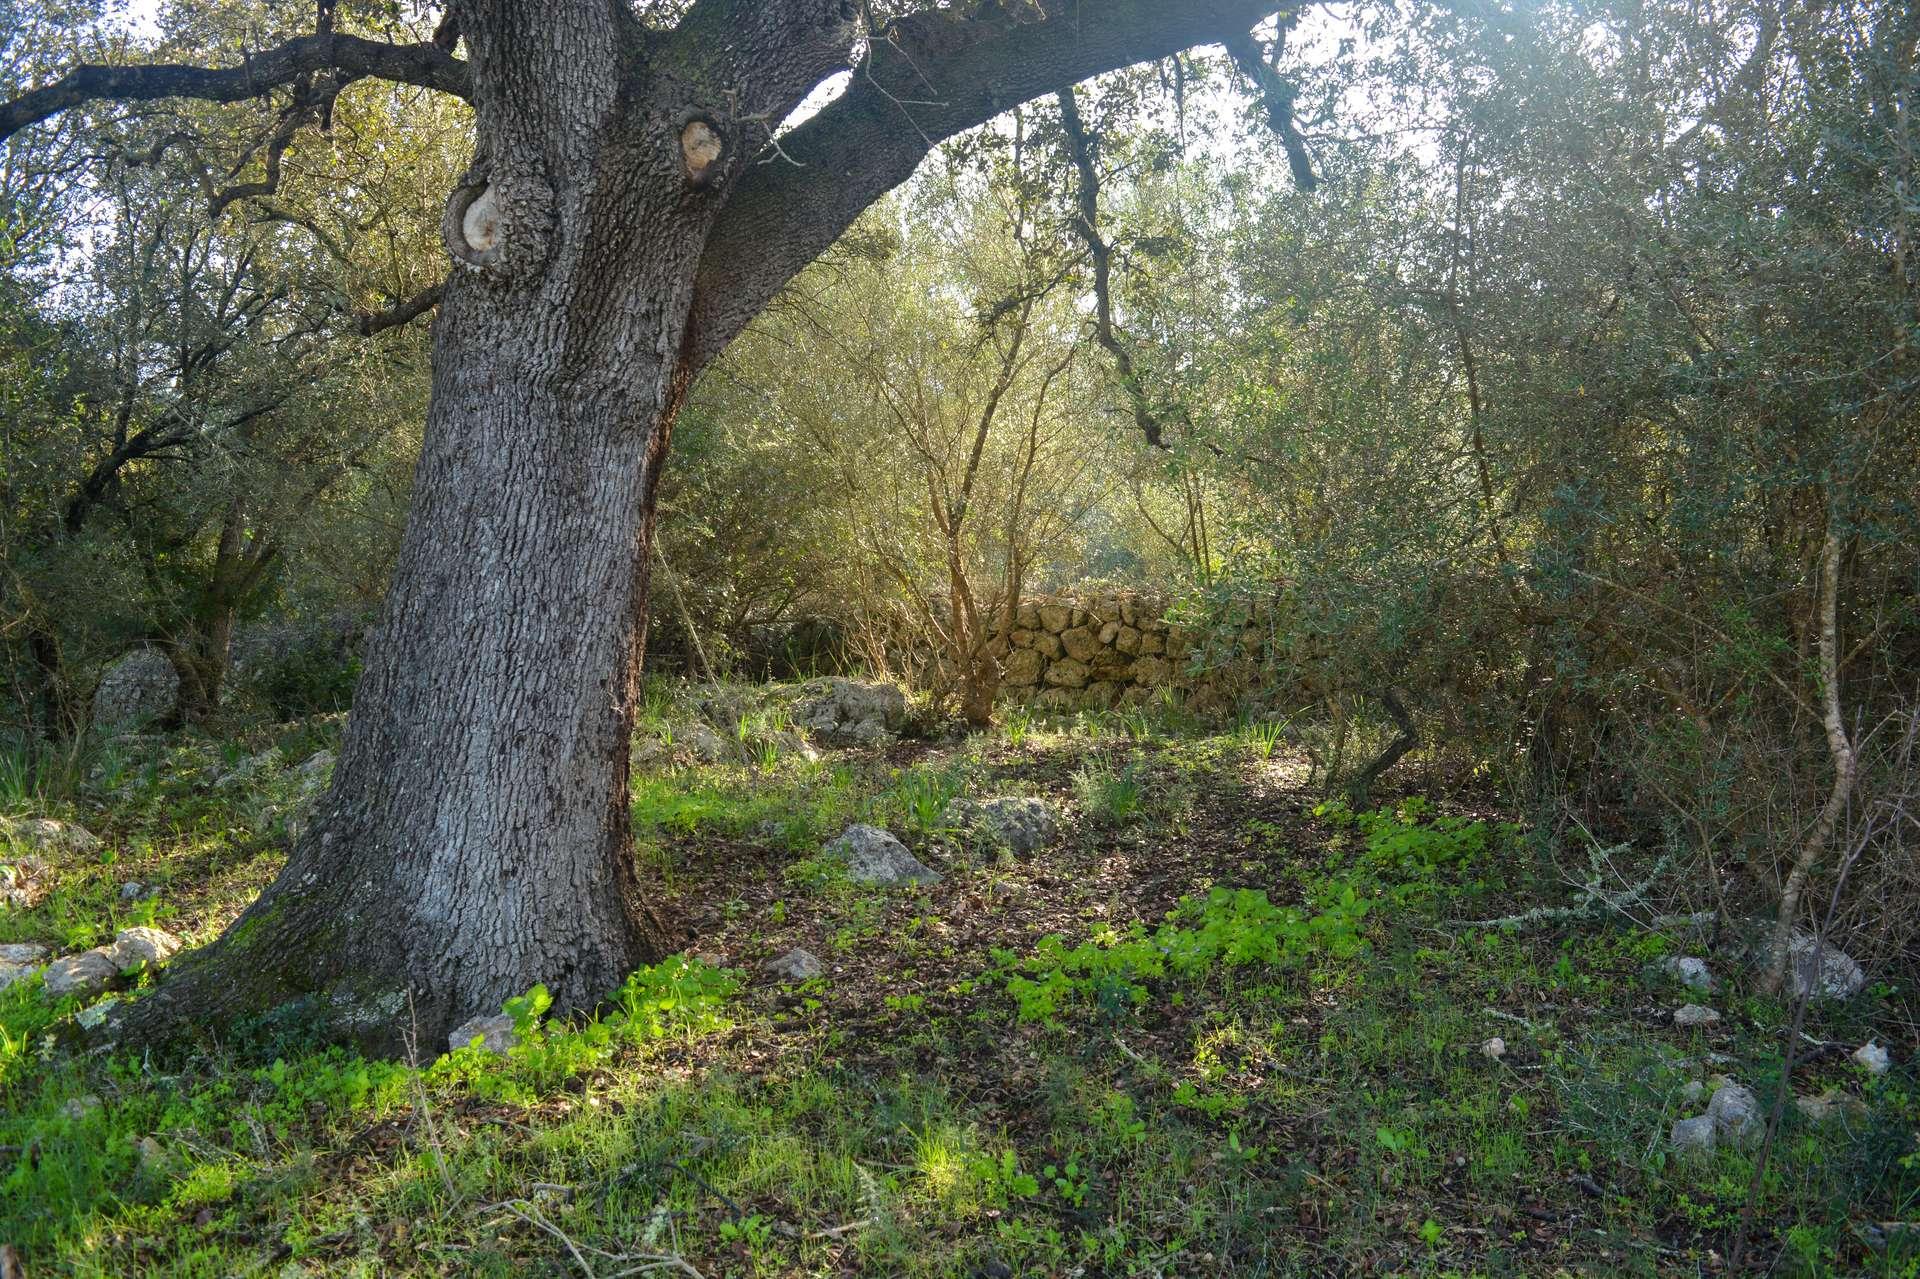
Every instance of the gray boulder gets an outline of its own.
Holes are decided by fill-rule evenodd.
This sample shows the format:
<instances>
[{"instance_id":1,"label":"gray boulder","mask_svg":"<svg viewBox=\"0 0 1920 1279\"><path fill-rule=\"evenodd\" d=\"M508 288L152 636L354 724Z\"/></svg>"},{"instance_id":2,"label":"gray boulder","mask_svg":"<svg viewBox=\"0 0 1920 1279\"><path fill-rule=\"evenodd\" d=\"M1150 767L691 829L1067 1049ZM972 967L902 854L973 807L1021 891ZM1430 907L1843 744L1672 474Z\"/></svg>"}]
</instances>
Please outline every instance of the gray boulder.
<instances>
[{"instance_id":1,"label":"gray boulder","mask_svg":"<svg viewBox=\"0 0 1920 1279\"><path fill-rule=\"evenodd\" d=\"M863 824L854 824L825 848L827 853L841 857L846 863L849 877L857 883L881 887L938 883L941 877L914 857L897 838L883 829Z\"/></svg>"},{"instance_id":2,"label":"gray boulder","mask_svg":"<svg viewBox=\"0 0 1920 1279\"><path fill-rule=\"evenodd\" d=\"M59 958L48 965L44 973L45 991L49 997L57 999L73 994L89 997L103 991L120 976L120 967L109 955L107 948L101 947Z\"/></svg>"},{"instance_id":3,"label":"gray boulder","mask_svg":"<svg viewBox=\"0 0 1920 1279\"><path fill-rule=\"evenodd\" d=\"M980 801L963 798L952 800L943 813L943 820L948 824L986 837L1017 855L1028 855L1050 844L1057 835L1058 826L1054 811L1046 801L1030 797L1004 796Z\"/></svg>"},{"instance_id":4,"label":"gray boulder","mask_svg":"<svg viewBox=\"0 0 1920 1279\"><path fill-rule=\"evenodd\" d=\"M1673 1015L1673 1021L1676 1027L1689 1028L1708 1026L1718 1023L1722 1018L1717 1010L1697 1004L1687 1004L1676 1010Z\"/></svg>"},{"instance_id":5,"label":"gray boulder","mask_svg":"<svg viewBox=\"0 0 1920 1279\"><path fill-rule=\"evenodd\" d=\"M1763 1136L1765 1125L1756 1096L1746 1087L1726 1080L1714 1093L1709 1103L1707 1115L1712 1120L1718 1140L1745 1147Z\"/></svg>"},{"instance_id":6,"label":"gray boulder","mask_svg":"<svg viewBox=\"0 0 1920 1279\"><path fill-rule=\"evenodd\" d=\"M1830 939L1817 947L1815 935L1796 931L1789 944L1784 993L1796 999L1804 997L1816 1000L1846 999L1855 995L1866 986L1866 975L1857 962ZM1761 945L1759 956L1763 969L1771 964L1773 945L1770 937Z\"/></svg>"},{"instance_id":7,"label":"gray boulder","mask_svg":"<svg viewBox=\"0 0 1920 1279\"><path fill-rule=\"evenodd\" d=\"M766 972L782 981L801 982L824 976L825 971L823 963L808 950L796 947L785 954L767 962L764 966Z\"/></svg>"},{"instance_id":8,"label":"gray boulder","mask_svg":"<svg viewBox=\"0 0 1920 1279\"><path fill-rule=\"evenodd\" d=\"M1677 1120L1672 1127L1670 1135L1670 1144L1676 1152L1684 1156L1712 1155L1717 1143L1715 1123L1710 1114Z\"/></svg>"},{"instance_id":9,"label":"gray boulder","mask_svg":"<svg viewBox=\"0 0 1920 1279\"><path fill-rule=\"evenodd\" d=\"M180 677L165 655L154 649L139 649L127 654L108 668L96 689L93 701L93 719L96 726L110 730L134 729L173 717L179 709Z\"/></svg>"},{"instance_id":10,"label":"gray boulder","mask_svg":"<svg viewBox=\"0 0 1920 1279\"><path fill-rule=\"evenodd\" d=\"M807 682L801 690L807 695L798 712L799 725L812 736L827 744L845 746L871 746L885 744L906 724L906 702L901 689L889 683L856 681L835 676Z\"/></svg>"},{"instance_id":11,"label":"gray boulder","mask_svg":"<svg viewBox=\"0 0 1920 1279\"><path fill-rule=\"evenodd\" d=\"M474 1016L449 1033L449 1051L468 1047L476 1037L481 1040L480 1047L485 1051L496 1054L503 1054L517 1043L513 1018L504 1014Z\"/></svg>"}]
</instances>

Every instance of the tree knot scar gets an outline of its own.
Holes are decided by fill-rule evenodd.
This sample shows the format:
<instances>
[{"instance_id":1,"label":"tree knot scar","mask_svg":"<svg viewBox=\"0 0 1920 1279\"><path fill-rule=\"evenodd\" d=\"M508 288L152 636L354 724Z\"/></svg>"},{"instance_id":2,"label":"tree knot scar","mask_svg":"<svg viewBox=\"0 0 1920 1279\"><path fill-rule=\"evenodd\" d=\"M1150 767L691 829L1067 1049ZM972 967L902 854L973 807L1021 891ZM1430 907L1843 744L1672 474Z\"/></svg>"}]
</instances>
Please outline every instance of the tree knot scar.
<instances>
[{"instance_id":1,"label":"tree knot scar","mask_svg":"<svg viewBox=\"0 0 1920 1279\"><path fill-rule=\"evenodd\" d=\"M493 188L489 184L467 207L462 217L462 234L468 248L476 254L483 254L495 248L499 240L499 212Z\"/></svg>"},{"instance_id":2,"label":"tree knot scar","mask_svg":"<svg viewBox=\"0 0 1920 1279\"><path fill-rule=\"evenodd\" d=\"M501 282L532 276L544 265L551 238L553 219L553 192L543 179L531 172L495 173L475 176L453 192L446 209L441 233L447 250L456 263Z\"/></svg>"},{"instance_id":3,"label":"tree knot scar","mask_svg":"<svg viewBox=\"0 0 1920 1279\"><path fill-rule=\"evenodd\" d=\"M688 181L695 186L706 186L718 174L721 160L725 152L725 140L718 130L706 119L695 118L683 125L680 138L684 169Z\"/></svg>"}]
</instances>

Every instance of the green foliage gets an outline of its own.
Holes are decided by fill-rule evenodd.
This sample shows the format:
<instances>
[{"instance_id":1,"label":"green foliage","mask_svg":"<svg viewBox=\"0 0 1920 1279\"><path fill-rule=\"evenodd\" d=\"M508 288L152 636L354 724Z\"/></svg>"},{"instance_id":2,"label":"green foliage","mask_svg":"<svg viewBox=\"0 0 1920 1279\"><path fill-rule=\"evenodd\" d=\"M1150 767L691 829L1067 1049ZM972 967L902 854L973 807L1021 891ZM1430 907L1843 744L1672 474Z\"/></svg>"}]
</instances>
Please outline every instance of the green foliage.
<instances>
[{"instance_id":1,"label":"green foliage","mask_svg":"<svg viewBox=\"0 0 1920 1279\"><path fill-rule=\"evenodd\" d=\"M1105 765L1088 763L1075 772L1072 779L1077 799L1087 813L1102 824L1115 827L1125 825L1139 814L1144 806L1145 790L1140 773L1133 765L1117 770Z\"/></svg>"},{"instance_id":2,"label":"green foliage","mask_svg":"<svg viewBox=\"0 0 1920 1279\"><path fill-rule=\"evenodd\" d=\"M1510 850L1520 830L1516 825L1450 814L1436 814L1428 801L1415 796L1396 805L1356 813L1341 800L1330 801L1313 807L1312 815L1335 826L1357 831L1365 842L1354 862L1354 873L1365 882L1381 886L1398 903L1434 894L1442 884L1474 893L1489 886L1489 876L1500 875L1500 859L1493 855Z\"/></svg>"},{"instance_id":3,"label":"green foliage","mask_svg":"<svg viewBox=\"0 0 1920 1279\"><path fill-rule=\"evenodd\" d=\"M578 1024L555 1027L543 1022L552 998L543 984L506 1001L502 1011L513 1019L513 1044L499 1057L474 1044L455 1049L432 1066L427 1075L437 1082L460 1081L479 1095L527 1102L591 1068L610 1060L616 1052L671 1037L687 1040L728 1027L726 1005L741 989L736 975L678 955L634 972L612 997L613 1011Z\"/></svg>"},{"instance_id":4,"label":"green foliage","mask_svg":"<svg viewBox=\"0 0 1920 1279\"><path fill-rule=\"evenodd\" d=\"M1236 726L1235 737L1254 758L1261 760L1271 759L1277 749L1284 740L1287 720L1243 718Z\"/></svg>"},{"instance_id":5,"label":"green foliage","mask_svg":"<svg viewBox=\"0 0 1920 1279\"><path fill-rule=\"evenodd\" d=\"M955 769L930 769L918 767L900 772L893 786L875 801L872 815L877 824L892 825L921 836L934 836L950 833L944 815L949 802L967 792L967 784L963 773Z\"/></svg>"},{"instance_id":6,"label":"green foliage","mask_svg":"<svg viewBox=\"0 0 1920 1279\"><path fill-rule=\"evenodd\" d=\"M289 721L307 716L348 710L362 667L359 655L327 637L306 636L294 650L279 654L249 674L245 687L275 721Z\"/></svg>"},{"instance_id":7,"label":"green foliage","mask_svg":"<svg viewBox=\"0 0 1920 1279\"><path fill-rule=\"evenodd\" d=\"M1124 1015L1149 999L1149 982L1166 976L1191 983L1219 971L1249 967L1286 968L1316 957L1348 958L1365 945L1359 927L1370 906L1351 885L1329 882L1316 895L1312 912L1273 905L1262 890L1215 888L1204 896L1185 896L1166 920L1151 932L1138 922L1121 931L1103 927L1093 938L1070 949L1057 934L1042 939L1032 956L1022 961L1007 952L996 952L996 962L1008 972L1004 988L1016 1000L1022 1020L1051 1022L1070 1007L1084 1001L1108 1018Z\"/></svg>"}]
</instances>

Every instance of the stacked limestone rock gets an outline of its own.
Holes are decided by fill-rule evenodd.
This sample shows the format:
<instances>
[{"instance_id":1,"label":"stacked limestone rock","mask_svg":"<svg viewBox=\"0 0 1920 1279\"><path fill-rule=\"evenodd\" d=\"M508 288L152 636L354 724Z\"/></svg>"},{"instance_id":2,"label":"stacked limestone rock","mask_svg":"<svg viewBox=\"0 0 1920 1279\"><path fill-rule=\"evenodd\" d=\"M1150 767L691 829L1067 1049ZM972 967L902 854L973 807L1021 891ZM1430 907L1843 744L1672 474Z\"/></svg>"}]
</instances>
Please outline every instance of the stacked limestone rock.
<instances>
[{"instance_id":1,"label":"stacked limestone rock","mask_svg":"<svg viewBox=\"0 0 1920 1279\"><path fill-rule=\"evenodd\" d=\"M1107 596L1076 602L1031 602L1020 605L1003 660L1003 684L1010 695L1049 709L1105 707L1140 699L1174 680L1187 641L1162 618L1160 606L1126 596Z\"/></svg>"}]
</instances>

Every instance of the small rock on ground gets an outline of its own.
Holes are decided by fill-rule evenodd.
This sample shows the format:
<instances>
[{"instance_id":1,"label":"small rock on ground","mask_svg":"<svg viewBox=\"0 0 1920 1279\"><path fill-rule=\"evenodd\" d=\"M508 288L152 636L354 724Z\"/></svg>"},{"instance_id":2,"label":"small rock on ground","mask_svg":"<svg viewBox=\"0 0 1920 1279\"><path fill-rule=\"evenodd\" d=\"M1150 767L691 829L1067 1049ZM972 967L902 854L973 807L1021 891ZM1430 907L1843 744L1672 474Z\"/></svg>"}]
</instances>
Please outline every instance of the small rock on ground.
<instances>
[{"instance_id":1,"label":"small rock on ground","mask_svg":"<svg viewBox=\"0 0 1920 1279\"><path fill-rule=\"evenodd\" d=\"M1765 1127L1757 1098L1751 1091L1740 1084L1729 1081L1722 1084L1714 1093L1707 1109L1718 1138L1731 1144L1743 1146L1759 1139Z\"/></svg>"},{"instance_id":2,"label":"small rock on ground","mask_svg":"<svg viewBox=\"0 0 1920 1279\"><path fill-rule=\"evenodd\" d=\"M942 877L916 859L889 831L864 824L853 824L825 850L844 859L851 879L858 883L881 887L938 883Z\"/></svg>"},{"instance_id":3,"label":"small rock on ground","mask_svg":"<svg viewBox=\"0 0 1920 1279\"><path fill-rule=\"evenodd\" d=\"M906 700L899 687L886 683L869 683L837 677L810 681L802 687L808 698L797 713L801 725L809 734L830 745L872 746L884 744L906 724Z\"/></svg>"},{"instance_id":4,"label":"small rock on ground","mask_svg":"<svg viewBox=\"0 0 1920 1279\"><path fill-rule=\"evenodd\" d=\"M1870 1074L1875 1075L1885 1074L1890 1069L1890 1057L1888 1051L1876 1042L1871 1040L1857 1048L1850 1058Z\"/></svg>"},{"instance_id":5,"label":"small rock on ground","mask_svg":"<svg viewBox=\"0 0 1920 1279\"><path fill-rule=\"evenodd\" d=\"M1785 992L1793 998L1830 999L1847 999L1858 993L1866 985L1866 975L1857 962L1830 939L1818 946L1816 937L1811 933L1795 932L1788 946L1789 959ZM1771 960L1772 944L1770 940L1761 947L1760 959L1764 966Z\"/></svg>"},{"instance_id":6,"label":"small rock on ground","mask_svg":"<svg viewBox=\"0 0 1920 1279\"><path fill-rule=\"evenodd\" d=\"M108 954L107 948L101 947L60 958L49 964L44 973L45 991L49 997L57 999L72 994L90 996L105 990L120 975L120 968Z\"/></svg>"},{"instance_id":7,"label":"small rock on ground","mask_svg":"<svg viewBox=\"0 0 1920 1279\"><path fill-rule=\"evenodd\" d=\"M475 1038L482 1040L479 1046L484 1051L502 1055L517 1043L513 1018L504 1014L473 1017L449 1033L449 1049L456 1050L470 1046Z\"/></svg>"},{"instance_id":8,"label":"small rock on ground","mask_svg":"<svg viewBox=\"0 0 1920 1279\"><path fill-rule=\"evenodd\" d=\"M96 851L101 845L100 839L79 824L48 818L11 819L0 818L0 837L30 852L49 855L76 854L83 855Z\"/></svg>"},{"instance_id":9,"label":"small rock on ground","mask_svg":"<svg viewBox=\"0 0 1920 1279\"><path fill-rule=\"evenodd\" d=\"M159 966L180 950L184 944L180 938L163 930L145 926L123 929L118 933L112 946L107 949L108 958L122 971L142 965Z\"/></svg>"},{"instance_id":10,"label":"small rock on ground","mask_svg":"<svg viewBox=\"0 0 1920 1279\"><path fill-rule=\"evenodd\" d=\"M1052 807L1043 799L1018 796L1002 796L980 801L959 797L949 803L942 816L948 825L979 832L1019 856L1029 855L1051 844L1057 835L1057 819Z\"/></svg>"},{"instance_id":11,"label":"small rock on ground","mask_svg":"<svg viewBox=\"0 0 1920 1279\"><path fill-rule=\"evenodd\" d=\"M9 863L0 864L0 906L16 909L30 909L44 897L50 885L50 879L45 861L36 855L29 855Z\"/></svg>"},{"instance_id":12,"label":"small rock on ground","mask_svg":"<svg viewBox=\"0 0 1920 1279\"><path fill-rule=\"evenodd\" d=\"M1715 1121L1709 1114L1677 1120L1671 1128L1670 1143L1675 1151L1683 1155L1710 1155L1715 1149L1717 1143Z\"/></svg>"},{"instance_id":13,"label":"small rock on ground","mask_svg":"<svg viewBox=\"0 0 1920 1279\"><path fill-rule=\"evenodd\" d=\"M769 974L787 981L798 982L810 980L823 976L825 972L824 964L808 950L796 947L785 954L769 961L763 966Z\"/></svg>"},{"instance_id":14,"label":"small rock on ground","mask_svg":"<svg viewBox=\"0 0 1920 1279\"><path fill-rule=\"evenodd\" d=\"M1796 1097L1795 1106L1808 1121L1818 1125L1843 1114L1860 1114L1865 1112L1865 1105L1857 1099L1847 1095L1836 1088L1829 1088L1819 1096L1805 1095Z\"/></svg>"},{"instance_id":15,"label":"small rock on ground","mask_svg":"<svg viewBox=\"0 0 1920 1279\"><path fill-rule=\"evenodd\" d=\"M1721 1015L1717 1010L1697 1004L1687 1004L1676 1010L1673 1015L1673 1022L1677 1027L1688 1028L1712 1025L1721 1021Z\"/></svg>"},{"instance_id":16,"label":"small rock on ground","mask_svg":"<svg viewBox=\"0 0 1920 1279\"><path fill-rule=\"evenodd\" d=\"M332 751L323 749L310 756L294 769L294 774L304 789L317 789L330 779L336 758Z\"/></svg>"},{"instance_id":17,"label":"small rock on ground","mask_svg":"<svg viewBox=\"0 0 1920 1279\"><path fill-rule=\"evenodd\" d=\"M1695 992L1705 993L1713 990L1715 982L1705 961L1697 957L1680 957L1668 956L1661 965L1662 972Z\"/></svg>"}]
</instances>

